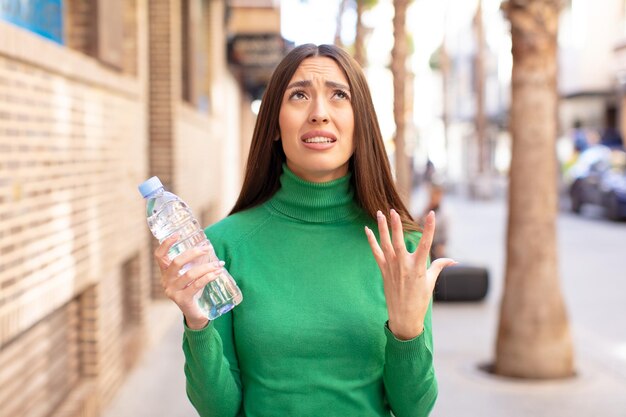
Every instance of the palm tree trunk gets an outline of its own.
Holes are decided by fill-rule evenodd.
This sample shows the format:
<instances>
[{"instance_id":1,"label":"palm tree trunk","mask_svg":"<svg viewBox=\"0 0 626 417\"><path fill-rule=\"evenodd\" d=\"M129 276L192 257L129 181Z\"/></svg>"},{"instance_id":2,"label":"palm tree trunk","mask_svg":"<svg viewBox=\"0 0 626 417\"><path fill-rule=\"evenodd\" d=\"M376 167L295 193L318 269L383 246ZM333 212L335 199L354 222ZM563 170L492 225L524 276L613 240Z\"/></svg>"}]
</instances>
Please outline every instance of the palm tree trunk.
<instances>
[{"instance_id":1,"label":"palm tree trunk","mask_svg":"<svg viewBox=\"0 0 626 417\"><path fill-rule=\"evenodd\" d=\"M342 0L339 5L339 9L337 14L336 23L336 29L334 39L334 43L336 46L343 47L343 44L341 40L342 24L342 20L347 4L347 0Z\"/></svg>"},{"instance_id":2,"label":"palm tree trunk","mask_svg":"<svg viewBox=\"0 0 626 417\"><path fill-rule=\"evenodd\" d=\"M478 171L478 175L481 179L487 173L488 167L487 140L486 136L487 132L487 122L485 108L485 39L482 15L482 0L479 0L474 20L474 27L477 46L475 60L475 74L476 104L475 127L477 141Z\"/></svg>"},{"instance_id":3,"label":"palm tree trunk","mask_svg":"<svg viewBox=\"0 0 626 417\"><path fill-rule=\"evenodd\" d=\"M513 145L510 172L506 279L500 314L494 370L496 374L525 378L555 378L571 376L574 372L572 343L566 310L561 292L558 272L556 230L557 200L557 159L555 154L557 97L556 83L557 69L557 31L560 0L515 0L504 3L502 7L511 23L513 61L510 124Z\"/></svg>"},{"instance_id":4,"label":"palm tree trunk","mask_svg":"<svg viewBox=\"0 0 626 417\"><path fill-rule=\"evenodd\" d=\"M450 84L450 58L446 46L446 35L444 31L444 37L439 52L440 69L442 80L442 120L444 136L444 148L447 157L449 153L449 136L448 132L450 123L450 108L448 96L449 96Z\"/></svg>"},{"instance_id":5,"label":"palm tree trunk","mask_svg":"<svg viewBox=\"0 0 626 417\"><path fill-rule=\"evenodd\" d=\"M394 34L394 43L391 54L392 59L391 64L391 69L393 76L394 100L394 119L396 127L395 140L395 148L396 180L399 193L405 204L408 205L411 189L411 172L409 164L409 160L406 154L406 104L405 85L407 81L407 75L406 64L408 52L408 40L406 30L406 14L409 3L409 0L393 0L395 12L393 20Z\"/></svg>"},{"instance_id":6,"label":"palm tree trunk","mask_svg":"<svg viewBox=\"0 0 626 417\"><path fill-rule=\"evenodd\" d=\"M356 0L356 7L357 19L356 26L354 57L361 67L364 68L366 63L366 59L364 43L365 33L365 28L362 21L362 16L364 9L363 0Z\"/></svg>"}]
</instances>

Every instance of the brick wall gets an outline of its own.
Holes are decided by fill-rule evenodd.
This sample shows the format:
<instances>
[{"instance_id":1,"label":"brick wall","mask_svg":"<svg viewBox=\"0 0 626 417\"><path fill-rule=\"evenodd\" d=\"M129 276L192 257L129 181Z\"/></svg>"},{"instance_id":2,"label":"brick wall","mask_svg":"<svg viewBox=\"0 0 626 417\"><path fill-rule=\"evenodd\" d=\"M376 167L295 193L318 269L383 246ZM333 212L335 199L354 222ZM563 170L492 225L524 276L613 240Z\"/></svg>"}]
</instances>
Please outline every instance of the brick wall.
<instances>
[{"instance_id":1,"label":"brick wall","mask_svg":"<svg viewBox=\"0 0 626 417\"><path fill-rule=\"evenodd\" d=\"M101 404L108 402L123 379L133 356L124 352L140 348L148 298L150 253L142 201L135 187L147 174L146 94L142 77L131 77L106 69L92 58L52 43L0 21L0 289L0 410L13 416L96 416ZM136 330L134 337L123 329L131 316ZM130 300L122 293L130 288L137 293ZM132 280L131 285L124 285L124 279Z\"/></svg>"},{"instance_id":2,"label":"brick wall","mask_svg":"<svg viewBox=\"0 0 626 417\"><path fill-rule=\"evenodd\" d=\"M90 55L93 35L90 31L94 1L68 0L66 11L66 46L60 46L0 20L0 413L14 416L93 417L108 403L143 350L151 298L162 294L152 258L155 241L146 227L143 203L136 186L150 175L158 175L169 189L184 197L205 226L223 216L236 199L241 179L242 134L249 134L254 121L246 111L249 106L225 62L224 2L220 0L189 0L201 3L207 62L205 78L198 76L198 85L209 97L209 110L202 112L181 99L181 0L123 0L123 65L113 70Z\"/></svg>"},{"instance_id":3,"label":"brick wall","mask_svg":"<svg viewBox=\"0 0 626 417\"><path fill-rule=\"evenodd\" d=\"M94 17L96 6L95 2L88 0L68 0L64 2L64 37L66 46L70 48L88 55L93 55L94 51L95 35L91 29L95 23Z\"/></svg>"},{"instance_id":4,"label":"brick wall","mask_svg":"<svg viewBox=\"0 0 626 417\"><path fill-rule=\"evenodd\" d=\"M224 3L219 0L205 1L200 8L200 0L188 0L192 3L188 6L194 10L202 10L200 21L195 23L202 29L205 42L195 44L204 46L205 50L201 51L207 58L206 78L199 78L194 85L209 94L209 112L201 112L190 103L184 101L182 95L182 73L181 0L162 0L149 3L150 15L150 101L150 175L157 175L168 189L180 195L191 207L195 215L205 226L224 216L234 203L241 181L241 167L239 163L241 151L242 95L238 84L227 69L225 44ZM158 268L153 263L152 284L153 297L163 297Z\"/></svg>"},{"instance_id":5,"label":"brick wall","mask_svg":"<svg viewBox=\"0 0 626 417\"><path fill-rule=\"evenodd\" d=\"M150 70L149 79L149 136L150 140L149 157L149 167L150 175L158 175L165 186L169 189L172 179L172 165L170 154L173 138L172 105L173 107L172 96L176 93L172 90L176 87L170 69L172 65L171 60L172 49L171 32L171 2L167 0L149 2L149 66Z\"/></svg>"},{"instance_id":6,"label":"brick wall","mask_svg":"<svg viewBox=\"0 0 626 417\"><path fill-rule=\"evenodd\" d=\"M140 56L139 52L143 50L139 45L145 39L139 33L139 28L142 28L142 32L146 29L145 22L140 18L145 10L141 9L141 14L138 9L138 0L124 0L123 5L124 9L123 14L123 50L124 54L123 63L123 72L130 75L138 75L138 61L145 60L145 56Z\"/></svg>"}]
</instances>

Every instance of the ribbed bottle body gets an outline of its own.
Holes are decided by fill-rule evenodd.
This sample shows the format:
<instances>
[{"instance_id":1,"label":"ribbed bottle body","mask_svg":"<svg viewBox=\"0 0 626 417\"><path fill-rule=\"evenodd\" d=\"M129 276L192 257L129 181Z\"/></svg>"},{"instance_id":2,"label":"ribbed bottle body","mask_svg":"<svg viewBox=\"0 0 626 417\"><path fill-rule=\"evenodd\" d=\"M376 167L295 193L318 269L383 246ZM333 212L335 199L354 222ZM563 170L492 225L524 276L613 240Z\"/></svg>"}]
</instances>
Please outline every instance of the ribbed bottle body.
<instances>
[{"instance_id":1,"label":"ribbed bottle body","mask_svg":"<svg viewBox=\"0 0 626 417\"><path fill-rule=\"evenodd\" d=\"M186 251L196 247L211 246L202 228L185 202L175 195L161 188L146 196L146 215L149 228L158 241L162 242L174 233L178 234L177 242L169 249L168 256L171 261ZM222 274L215 280L209 283L195 295L196 301L201 309L211 321L229 311L242 301L242 294L231 275L224 269ZM178 274L182 275L195 265L211 262L218 260L212 248L208 254L184 265Z\"/></svg>"}]
</instances>

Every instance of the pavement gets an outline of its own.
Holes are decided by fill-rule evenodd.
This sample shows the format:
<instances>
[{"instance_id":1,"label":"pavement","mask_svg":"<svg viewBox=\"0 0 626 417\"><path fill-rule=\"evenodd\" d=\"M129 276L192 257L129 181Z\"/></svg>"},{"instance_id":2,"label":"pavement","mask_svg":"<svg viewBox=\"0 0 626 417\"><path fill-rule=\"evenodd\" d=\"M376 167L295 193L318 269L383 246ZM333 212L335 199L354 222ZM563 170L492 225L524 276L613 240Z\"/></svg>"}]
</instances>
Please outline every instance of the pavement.
<instances>
[{"instance_id":1,"label":"pavement","mask_svg":"<svg viewBox=\"0 0 626 417\"><path fill-rule=\"evenodd\" d=\"M626 223L614 223L604 220L599 211L587 210L582 217L561 211L558 224L559 257L561 286L568 311L575 352L576 376L568 379L548 381L526 381L498 377L482 371L479 367L493 361L505 262L506 222L506 206L504 200L483 202L452 198L447 201L449 210L451 237L449 252L456 260L489 267L491 288L485 302L466 304L435 304L433 315L435 338L435 359L440 389L439 400L431 416L506 416L585 417L589 416L626 417L626 327L623 320L626 314Z\"/></svg>"},{"instance_id":2,"label":"pavement","mask_svg":"<svg viewBox=\"0 0 626 417\"><path fill-rule=\"evenodd\" d=\"M182 320L180 312L174 303L169 300L158 300L151 305L149 314L150 325L147 345L137 364L129 374L112 401L103 411L102 417L198 417L197 413L188 400L185 393L184 360L182 349Z\"/></svg>"},{"instance_id":3,"label":"pavement","mask_svg":"<svg viewBox=\"0 0 626 417\"><path fill-rule=\"evenodd\" d=\"M486 201L470 201L461 196L447 196L445 206L450 224L449 254L459 262L488 267L490 274L490 289L485 301L474 303L435 303L433 315L435 346L435 363L439 384L439 398L431 417L465 416L550 417L626 417L626 287L626 222L615 223L604 220L597 210L585 210L583 217L561 212L558 227L561 284L569 315L575 350L576 377L561 380L529 381L498 377L483 371L480 367L493 361L505 259L506 223L506 205L502 198ZM152 314L154 325L151 329L149 347L128 377L114 399L103 412L103 417L192 417L197 415L185 396L181 343L182 327L179 313L173 304L166 300L154 303ZM412 203L414 208L423 207L424 196L417 192Z\"/></svg>"}]
</instances>

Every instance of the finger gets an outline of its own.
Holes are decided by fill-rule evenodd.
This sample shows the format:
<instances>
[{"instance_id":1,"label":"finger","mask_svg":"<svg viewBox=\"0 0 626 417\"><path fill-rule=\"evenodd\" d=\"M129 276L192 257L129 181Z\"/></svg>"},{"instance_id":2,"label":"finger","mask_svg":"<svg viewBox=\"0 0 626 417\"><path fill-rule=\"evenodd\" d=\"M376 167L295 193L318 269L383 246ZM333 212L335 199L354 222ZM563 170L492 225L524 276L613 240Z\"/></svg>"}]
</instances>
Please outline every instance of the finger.
<instances>
[{"instance_id":1,"label":"finger","mask_svg":"<svg viewBox=\"0 0 626 417\"><path fill-rule=\"evenodd\" d=\"M181 294L185 297L189 297L194 295L208 284L211 282L216 280L221 274L223 270L219 270L204 275L191 282L187 287L181 290Z\"/></svg>"},{"instance_id":2,"label":"finger","mask_svg":"<svg viewBox=\"0 0 626 417\"><path fill-rule=\"evenodd\" d=\"M449 258L438 258L437 260L433 261L430 267L428 268L427 273L428 277L432 280L436 280L444 268L458 264L459 263Z\"/></svg>"},{"instance_id":3,"label":"finger","mask_svg":"<svg viewBox=\"0 0 626 417\"><path fill-rule=\"evenodd\" d=\"M422 235L417 248L415 252L415 264L419 266L426 265L432 244L436 222L435 221L435 213L431 210L426 217Z\"/></svg>"},{"instance_id":4,"label":"finger","mask_svg":"<svg viewBox=\"0 0 626 417\"><path fill-rule=\"evenodd\" d=\"M168 268L168 272L175 271L177 276L182 267L188 263L193 261L197 261L197 263L208 263L208 259L207 254L209 253L209 249L206 245L202 247L195 248L186 251L182 253L172 260Z\"/></svg>"},{"instance_id":5,"label":"finger","mask_svg":"<svg viewBox=\"0 0 626 417\"><path fill-rule=\"evenodd\" d=\"M215 253L213 245L208 241L204 241L206 242L201 243L198 247L207 249L208 254L208 258L209 262L220 261Z\"/></svg>"},{"instance_id":6,"label":"finger","mask_svg":"<svg viewBox=\"0 0 626 417\"><path fill-rule=\"evenodd\" d=\"M195 266L193 265L201 265L209 263L208 260L207 247L201 248L194 248L183 253L175 258L163 272L162 270L161 279L161 284L164 289L171 286L183 275ZM188 264L189 264L185 270L181 269Z\"/></svg>"},{"instance_id":7,"label":"finger","mask_svg":"<svg viewBox=\"0 0 626 417\"><path fill-rule=\"evenodd\" d=\"M169 266L170 262L168 255L170 248L175 244L179 237L177 233L174 233L161 242L161 244L155 249L154 253L154 257L158 265L161 270L165 270Z\"/></svg>"},{"instance_id":8,"label":"finger","mask_svg":"<svg viewBox=\"0 0 626 417\"><path fill-rule=\"evenodd\" d=\"M223 272L223 268L224 262L219 260L218 262L204 263L194 267L190 269L183 275L173 280L172 284L171 284L174 290L180 290L188 287L192 283L199 278L207 274L220 274Z\"/></svg>"},{"instance_id":9,"label":"finger","mask_svg":"<svg viewBox=\"0 0 626 417\"><path fill-rule=\"evenodd\" d=\"M390 216L392 232L392 243L395 253L399 256L407 253L406 246L404 240L404 236L401 219L399 214L393 209L390 209Z\"/></svg>"},{"instance_id":10,"label":"finger","mask_svg":"<svg viewBox=\"0 0 626 417\"><path fill-rule=\"evenodd\" d=\"M372 230L365 226L365 232L371 249L376 262L378 264L379 268L383 269L386 263L384 254L380 247Z\"/></svg>"},{"instance_id":11,"label":"finger","mask_svg":"<svg viewBox=\"0 0 626 417\"><path fill-rule=\"evenodd\" d=\"M379 232L380 246L384 254L386 260L390 260L394 258L395 254L392 243L390 238L389 231L386 218L380 210L377 213L377 221Z\"/></svg>"}]
</instances>

